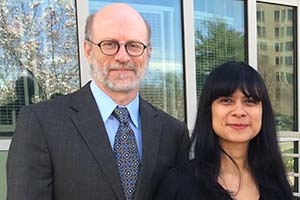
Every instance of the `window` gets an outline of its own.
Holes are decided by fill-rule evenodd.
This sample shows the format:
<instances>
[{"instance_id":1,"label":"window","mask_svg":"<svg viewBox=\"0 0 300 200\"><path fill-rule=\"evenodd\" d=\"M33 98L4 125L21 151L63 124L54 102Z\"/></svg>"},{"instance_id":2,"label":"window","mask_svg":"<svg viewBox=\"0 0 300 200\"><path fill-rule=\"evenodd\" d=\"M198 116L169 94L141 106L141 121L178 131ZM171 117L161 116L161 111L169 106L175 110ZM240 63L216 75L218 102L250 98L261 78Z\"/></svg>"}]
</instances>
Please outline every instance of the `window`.
<instances>
[{"instance_id":1,"label":"window","mask_svg":"<svg viewBox=\"0 0 300 200\"><path fill-rule=\"evenodd\" d=\"M293 21L294 17L294 13L293 9L288 9L288 19L289 21Z\"/></svg>"},{"instance_id":2,"label":"window","mask_svg":"<svg viewBox=\"0 0 300 200\"><path fill-rule=\"evenodd\" d=\"M238 60L245 61L245 36L244 11L245 5L244 1L228 0L220 2L219 0L194 0L194 16L195 34L196 72L197 94L199 96L204 82L207 76L214 67L228 60ZM265 30L262 26L261 34L265 36ZM262 17L264 14L256 13Z\"/></svg>"},{"instance_id":3,"label":"window","mask_svg":"<svg viewBox=\"0 0 300 200\"><path fill-rule=\"evenodd\" d=\"M280 56L280 63L282 66L283 62L283 56Z\"/></svg>"},{"instance_id":4,"label":"window","mask_svg":"<svg viewBox=\"0 0 300 200\"><path fill-rule=\"evenodd\" d=\"M290 42L286 42L285 47L285 51L293 51L293 41L288 41Z\"/></svg>"},{"instance_id":5,"label":"window","mask_svg":"<svg viewBox=\"0 0 300 200\"><path fill-rule=\"evenodd\" d=\"M276 72L276 81L279 82L280 82L280 79L279 72Z\"/></svg>"},{"instance_id":6,"label":"window","mask_svg":"<svg viewBox=\"0 0 300 200\"><path fill-rule=\"evenodd\" d=\"M263 26L257 26L257 36L260 38L265 38L266 36L266 28Z\"/></svg>"},{"instance_id":7,"label":"window","mask_svg":"<svg viewBox=\"0 0 300 200\"><path fill-rule=\"evenodd\" d=\"M280 34L279 27L275 27L274 29L275 37L279 37L279 32Z\"/></svg>"},{"instance_id":8,"label":"window","mask_svg":"<svg viewBox=\"0 0 300 200\"><path fill-rule=\"evenodd\" d=\"M293 79L294 77L292 73L286 73L286 79L288 84L293 84Z\"/></svg>"},{"instance_id":9,"label":"window","mask_svg":"<svg viewBox=\"0 0 300 200\"><path fill-rule=\"evenodd\" d=\"M286 56L285 59L285 65L292 66L293 64L293 57L291 56Z\"/></svg>"},{"instance_id":10,"label":"window","mask_svg":"<svg viewBox=\"0 0 300 200\"><path fill-rule=\"evenodd\" d=\"M16 121L19 111L22 106L46 100L58 95L69 93L79 88L80 84L78 58L77 26L75 5L75 1L65 0L58 1L50 0L45 2L37 1L6 1L1 6L1 16L0 20L1 24L0 35L1 39L0 44L0 126L0 136L11 136L14 132Z\"/></svg>"},{"instance_id":11,"label":"window","mask_svg":"<svg viewBox=\"0 0 300 200\"><path fill-rule=\"evenodd\" d=\"M294 35L292 34L287 42L286 37L279 37L275 38L269 37L265 39L260 39L258 36L257 45L266 40L268 41L268 46L274 45L275 54L269 47L267 51L262 52L258 52L258 59L259 58L263 55L267 55L271 60L263 62L259 59L258 60L258 70L264 79L269 92L274 109L275 114L278 119L282 119L280 127L278 127L279 131L288 130L297 130L297 115L295 112L296 106L295 85L286 83L296 78L294 71L296 67L294 61L295 48L293 46L295 39ZM265 11L266 21L266 26L270 29L278 27L277 20L280 14L279 10L287 10L288 18L294 19L293 7L272 4L264 3L257 3L257 9L261 11ZM287 21L281 26L288 28L289 32L294 33L296 28L293 21ZM278 67L273 66L278 63L278 55L280 66ZM288 77L288 81L285 81L287 76L284 74L288 72L289 73ZM272 14L274 14L274 19L272 18Z\"/></svg>"},{"instance_id":12,"label":"window","mask_svg":"<svg viewBox=\"0 0 300 200\"><path fill-rule=\"evenodd\" d=\"M280 16L280 11L279 10L275 10L274 13L274 22L279 22Z\"/></svg>"},{"instance_id":13,"label":"window","mask_svg":"<svg viewBox=\"0 0 300 200\"><path fill-rule=\"evenodd\" d=\"M280 30L281 34L280 32L281 35L279 36L284 37L285 35L285 27L282 27L280 28L281 32Z\"/></svg>"},{"instance_id":14,"label":"window","mask_svg":"<svg viewBox=\"0 0 300 200\"><path fill-rule=\"evenodd\" d=\"M285 44L286 43L282 42L280 44L280 52L283 52L284 50Z\"/></svg>"},{"instance_id":15,"label":"window","mask_svg":"<svg viewBox=\"0 0 300 200\"><path fill-rule=\"evenodd\" d=\"M264 80L269 93L274 110L276 121L277 131L290 131L299 130L298 126L297 95L295 91L297 87L296 83L297 77L296 71L297 67L294 61L295 49L293 45L296 39L294 34L297 27L295 25L297 24L296 20L293 20L296 14L296 10L289 6L280 5L265 3L257 3L257 10L265 11L266 21L266 26L268 30L278 27L279 17L279 11L287 10L287 20L279 26L284 30L286 30L287 37L266 37L265 39L261 39L258 34L257 43L258 46L262 41L267 40L269 45L275 44L275 53L268 47L268 51L260 52L258 50L258 70ZM288 172L293 175L289 176L291 184L294 189L295 194L299 195L299 179L298 175L292 176L298 173L298 165L293 165L298 162L297 158L285 156L284 161ZM293 142L288 145L281 145L283 154L293 152L298 153L296 143ZM271 61L264 62L259 58L263 55L268 55ZM276 67L274 66L278 64L278 55L279 57L280 66ZM282 15L280 19L285 20ZM281 34L285 34L282 30ZM272 15L274 12L274 19ZM283 15L284 12L280 13Z\"/></svg>"},{"instance_id":16,"label":"window","mask_svg":"<svg viewBox=\"0 0 300 200\"><path fill-rule=\"evenodd\" d=\"M280 50L280 44L279 43L275 43L275 52L279 52Z\"/></svg>"},{"instance_id":17,"label":"window","mask_svg":"<svg viewBox=\"0 0 300 200\"><path fill-rule=\"evenodd\" d=\"M282 10L281 11L281 22L284 22L285 20L286 14L286 10L284 9Z\"/></svg>"},{"instance_id":18,"label":"window","mask_svg":"<svg viewBox=\"0 0 300 200\"><path fill-rule=\"evenodd\" d=\"M294 32L293 34L293 27L288 26L286 32L286 36L293 36Z\"/></svg>"},{"instance_id":19,"label":"window","mask_svg":"<svg viewBox=\"0 0 300 200\"><path fill-rule=\"evenodd\" d=\"M280 65L280 59L277 55L275 59L275 64L278 65Z\"/></svg>"},{"instance_id":20,"label":"window","mask_svg":"<svg viewBox=\"0 0 300 200\"><path fill-rule=\"evenodd\" d=\"M264 11L257 11L257 22L265 22L265 16L264 13L265 15Z\"/></svg>"}]
</instances>

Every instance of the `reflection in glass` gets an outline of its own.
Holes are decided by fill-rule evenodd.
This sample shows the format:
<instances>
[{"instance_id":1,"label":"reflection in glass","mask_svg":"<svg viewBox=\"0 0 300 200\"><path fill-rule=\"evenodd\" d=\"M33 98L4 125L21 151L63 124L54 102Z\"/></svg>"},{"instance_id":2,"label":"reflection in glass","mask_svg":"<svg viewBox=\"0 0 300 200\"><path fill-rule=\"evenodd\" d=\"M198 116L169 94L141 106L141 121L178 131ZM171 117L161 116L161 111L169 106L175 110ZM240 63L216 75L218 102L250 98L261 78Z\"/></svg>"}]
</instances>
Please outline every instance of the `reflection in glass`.
<instances>
[{"instance_id":1,"label":"reflection in glass","mask_svg":"<svg viewBox=\"0 0 300 200\"><path fill-rule=\"evenodd\" d=\"M294 192L298 193L299 191L299 178L296 174L298 173L299 146L299 141L297 141L299 138L295 140L296 136L295 138L292 137L288 138L284 138L284 137L279 139L279 144L283 159L285 167L286 167L287 175L288 178L290 182L291 186L293 186ZM281 142L280 139L283 139Z\"/></svg>"},{"instance_id":2,"label":"reflection in glass","mask_svg":"<svg viewBox=\"0 0 300 200\"><path fill-rule=\"evenodd\" d=\"M25 105L49 99L58 94L67 94L79 88L79 74L77 42L77 26L75 5L75 1L65 0L57 1L53 0L45 1L13 0L15 1L2 1L0 11L0 39L0 117L0 136L8 135L12 135L20 108Z\"/></svg>"},{"instance_id":3,"label":"reflection in glass","mask_svg":"<svg viewBox=\"0 0 300 200\"><path fill-rule=\"evenodd\" d=\"M28 71L26 71L15 81L14 90L14 98L12 99L6 99L8 103L0 106L0 120L1 136L10 136L13 132L15 128L17 118L20 110L22 106L34 103L32 102L35 90L34 87L34 78L32 73Z\"/></svg>"},{"instance_id":4,"label":"reflection in glass","mask_svg":"<svg viewBox=\"0 0 300 200\"><path fill-rule=\"evenodd\" d=\"M293 7L266 3L257 3L257 11L261 13L265 13L265 21L256 22L259 27L265 27L267 37L263 38L258 34L257 39L258 44L264 42L268 45L267 49L260 48L260 45L257 45L258 57L258 70L265 82L272 102L276 118L277 128L280 131L290 131L297 130L296 95L296 78L295 45L294 33L296 32L295 27L296 22L293 20L289 20L294 18L295 10ZM299 177L293 175L298 172L298 158L296 157L286 156L292 153L297 154L298 152L298 142L291 142L290 144L284 143L280 143L281 149L283 155L286 168L289 173L288 176L295 192L299 192ZM274 30L280 30L282 33L277 34Z\"/></svg>"},{"instance_id":5,"label":"reflection in glass","mask_svg":"<svg viewBox=\"0 0 300 200\"><path fill-rule=\"evenodd\" d=\"M263 77L269 92L269 93L273 106L276 117L278 130L283 131L291 131L296 130L296 112L295 104L296 100L295 85L295 73L296 68L295 61L295 41L294 34L295 30L294 21L289 19L293 18L293 7L287 6L264 3L257 3L257 14L266 16L264 21L257 21L257 35L258 67L258 71ZM260 28L264 28L266 32L264 38L259 32ZM260 48L262 43L266 44L268 48Z\"/></svg>"},{"instance_id":6,"label":"reflection in glass","mask_svg":"<svg viewBox=\"0 0 300 200\"><path fill-rule=\"evenodd\" d=\"M194 12L195 36L196 70L197 92L198 97L204 82L207 76L214 67L228 60L236 60L245 61L245 34L244 11L244 0L235 1L237 0L226 0L222 1L216 0L194 0ZM264 20L264 16L260 14L260 20Z\"/></svg>"},{"instance_id":7,"label":"reflection in glass","mask_svg":"<svg viewBox=\"0 0 300 200\"><path fill-rule=\"evenodd\" d=\"M121 2L127 3L136 8L151 25L152 35L151 45L153 49L147 73L142 83L140 93L142 97L173 116L181 120L185 120L184 84L183 79L183 64L181 12L181 7L180 0L170 0L166 1L154 0L145 1L135 0L126 0ZM106 4L120 1L114 0L104 3L100 0L89 0L89 5L90 13L93 13Z\"/></svg>"}]
</instances>

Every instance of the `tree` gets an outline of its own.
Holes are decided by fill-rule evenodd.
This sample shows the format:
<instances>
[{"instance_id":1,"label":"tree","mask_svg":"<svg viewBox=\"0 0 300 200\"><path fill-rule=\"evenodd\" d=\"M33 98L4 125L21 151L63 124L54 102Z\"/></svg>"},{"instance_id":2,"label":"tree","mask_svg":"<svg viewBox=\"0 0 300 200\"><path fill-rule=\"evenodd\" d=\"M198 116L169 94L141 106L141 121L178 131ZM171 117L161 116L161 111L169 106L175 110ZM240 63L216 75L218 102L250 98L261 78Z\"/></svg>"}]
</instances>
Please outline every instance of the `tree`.
<instances>
[{"instance_id":1,"label":"tree","mask_svg":"<svg viewBox=\"0 0 300 200\"><path fill-rule=\"evenodd\" d=\"M68 0L50 0L45 3L44 1L30 0L21 1L19 0L0 0L1 4L0 13L0 35L1 39L0 44L0 61L0 94L0 103L13 94L13 82L23 71L31 71L34 75L35 85L40 87L36 100L39 101L50 98L51 94L58 93L66 94L73 91L79 87L78 47L77 42L77 30L75 2Z\"/></svg>"},{"instance_id":2,"label":"tree","mask_svg":"<svg viewBox=\"0 0 300 200\"><path fill-rule=\"evenodd\" d=\"M197 92L199 96L200 91L207 76L213 68L222 63L226 61L233 60L238 60L245 61L245 54L244 33L236 31L234 28L229 27L227 23L220 19L215 20L217 21L205 21L204 24L206 28L206 32L199 30L196 31L195 40L196 45L195 49L196 55L196 60Z\"/></svg>"}]
</instances>

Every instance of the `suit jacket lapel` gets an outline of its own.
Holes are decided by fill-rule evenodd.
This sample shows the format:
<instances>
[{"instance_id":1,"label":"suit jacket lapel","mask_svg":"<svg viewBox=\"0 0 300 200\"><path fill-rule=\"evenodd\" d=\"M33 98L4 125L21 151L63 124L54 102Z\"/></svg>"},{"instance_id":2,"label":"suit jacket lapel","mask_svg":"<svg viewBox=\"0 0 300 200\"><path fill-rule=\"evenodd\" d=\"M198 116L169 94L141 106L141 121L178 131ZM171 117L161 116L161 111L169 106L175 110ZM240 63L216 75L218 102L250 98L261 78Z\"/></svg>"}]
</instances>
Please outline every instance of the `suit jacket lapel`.
<instances>
[{"instance_id":1,"label":"suit jacket lapel","mask_svg":"<svg viewBox=\"0 0 300 200\"><path fill-rule=\"evenodd\" d=\"M140 105L140 112L142 129L142 150L143 148L142 157L141 170L135 199L142 199L145 194L146 189L149 185L150 180L153 175L156 164L158 153L160 141L161 129L161 124L158 118L155 110L141 98Z\"/></svg>"},{"instance_id":2,"label":"suit jacket lapel","mask_svg":"<svg viewBox=\"0 0 300 200\"><path fill-rule=\"evenodd\" d=\"M71 101L70 106L73 111L71 117L76 127L78 128L79 132L94 156L102 171L105 176L107 181L111 186L118 200L119 199L123 199L124 197L117 168L115 164L115 160L104 125L97 106L90 89L90 84L86 84L82 89L75 93L74 93Z\"/></svg>"}]
</instances>

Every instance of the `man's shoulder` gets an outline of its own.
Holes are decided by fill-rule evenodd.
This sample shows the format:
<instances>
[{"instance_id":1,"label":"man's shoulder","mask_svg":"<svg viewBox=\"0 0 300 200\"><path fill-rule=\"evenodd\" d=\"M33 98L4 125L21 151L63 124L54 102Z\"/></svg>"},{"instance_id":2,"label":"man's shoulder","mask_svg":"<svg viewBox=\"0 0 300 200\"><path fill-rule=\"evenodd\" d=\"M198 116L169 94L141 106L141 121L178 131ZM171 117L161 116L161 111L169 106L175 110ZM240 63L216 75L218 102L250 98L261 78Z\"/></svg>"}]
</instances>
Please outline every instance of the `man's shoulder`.
<instances>
[{"instance_id":1,"label":"man's shoulder","mask_svg":"<svg viewBox=\"0 0 300 200\"><path fill-rule=\"evenodd\" d=\"M89 87L84 86L84 87L78 89L68 94L55 94L55 96L53 96L53 98L33 104L28 105L27 107L29 107L32 109L38 109L45 108L51 107L49 108L54 108L58 107L59 108L67 106L72 102L70 101L79 101L83 102L87 95L86 95L89 90Z\"/></svg>"},{"instance_id":2,"label":"man's shoulder","mask_svg":"<svg viewBox=\"0 0 300 200\"><path fill-rule=\"evenodd\" d=\"M57 107L55 106L61 107L63 106L69 101L71 94L66 94L68 95L61 95L54 97L56 98L50 99L36 103L25 106L31 109L40 109L48 107Z\"/></svg>"},{"instance_id":3,"label":"man's shoulder","mask_svg":"<svg viewBox=\"0 0 300 200\"><path fill-rule=\"evenodd\" d=\"M72 102L79 101L80 101L80 96L84 96L79 94L82 93L83 88L81 88L69 94L63 94L57 95L53 98L51 98L47 100L32 104L22 107L22 110L26 110L27 109L31 110L35 112L45 112L45 110L52 113L57 112L65 112L66 108L69 108ZM83 101L84 97L82 97L81 101Z\"/></svg>"}]
</instances>

